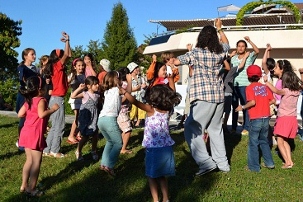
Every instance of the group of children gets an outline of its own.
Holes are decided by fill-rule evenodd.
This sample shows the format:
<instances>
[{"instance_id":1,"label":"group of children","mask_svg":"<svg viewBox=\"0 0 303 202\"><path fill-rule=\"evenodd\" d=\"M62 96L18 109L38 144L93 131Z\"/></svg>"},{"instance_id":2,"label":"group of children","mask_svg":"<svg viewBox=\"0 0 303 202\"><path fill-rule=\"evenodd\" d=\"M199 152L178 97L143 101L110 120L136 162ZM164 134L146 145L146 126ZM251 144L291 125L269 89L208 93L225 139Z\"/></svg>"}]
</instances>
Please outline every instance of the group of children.
<instances>
[{"instance_id":1,"label":"group of children","mask_svg":"<svg viewBox=\"0 0 303 202\"><path fill-rule=\"evenodd\" d=\"M82 149L88 138L92 137L92 159L98 160L97 150L98 130L105 137L106 143L101 158L100 169L115 177L114 167L120 153L132 153L126 147L132 129L128 112L131 104L146 112L144 138L142 145L146 148L146 157L145 161L146 171L152 195L155 201L158 201L158 191L157 184L159 180L164 201L168 201L168 192L166 176L174 175L175 170L174 157L172 147L174 143L169 134L169 113L181 100L181 95L175 92L174 79L179 74L171 72L168 77L166 64L154 61L153 76L149 77L150 86L145 88L144 102L136 100L131 94L133 88L132 84L133 78L131 73L139 68L134 62L127 67L122 68L118 71L110 71L108 60L102 59L100 63L105 72L101 82L92 68L88 68L86 61L79 58L73 59L71 73L68 77L65 70L66 61L71 57L69 41L69 35L63 32L61 41L65 43L65 50L56 49L52 51L46 63L42 66L40 72L32 72L29 68L35 60L33 59L27 64L22 67L24 72L30 72L27 76L20 74L20 97L25 99L18 111L18 116L26 121L20 131L19 146L25 148L26 160L23 169L21 191L33 196L39 196L43 194L36 186L39 174L42 156L49 156L62 159L65 155L59 152L64 130L64 98L69 87L73 88L69 101L75 114L75 120L72 125L71 131L67 141L71 144L78 144L75 154L77 160L83 160ZM46 84L45 79L51 77L52 85L52 90L46 90ZM45 141L47 126L49 119L51 124ZM47 94L51 94L49 102L43 97ZM74 134L81 134L80 139Z\"/></svg>"}]
</instances>

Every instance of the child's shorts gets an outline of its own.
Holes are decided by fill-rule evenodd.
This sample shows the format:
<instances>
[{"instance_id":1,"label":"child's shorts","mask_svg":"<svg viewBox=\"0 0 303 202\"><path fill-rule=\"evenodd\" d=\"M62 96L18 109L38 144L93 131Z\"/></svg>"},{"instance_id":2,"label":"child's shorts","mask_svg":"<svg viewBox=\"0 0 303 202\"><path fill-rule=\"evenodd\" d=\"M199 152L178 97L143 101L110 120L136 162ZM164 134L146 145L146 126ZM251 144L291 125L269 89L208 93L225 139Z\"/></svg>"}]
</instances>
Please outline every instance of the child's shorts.
<instances>
[{"instance_id":1,"label":"child's shorts","mask_svg":"<svg viewBox=\"0 0 303 202\"><path fill-rule=\"evenodd\" d=\"M117 120L119 127L122 131L123 132L125 133L133 130L132 129L130 118L128 115L128 113L122 113L120 112L117 118Z\"/></svg>"},{"instance_id":2,"label":"child's shorts","mask_svg":"<svg viewBox=\"0 0 303 202\"><path fill-rule=\"evenodd\" d=\"M274 128L274 133L275 135L283 137L288 138L294 139L296 137L297 133L298 126L297 117L295 116L283 116L277 118L276 121Z\"/></svg>"},{"instance_id":3,"label":"child's shorts","mask_svg":"<svg viewBox=\"0 0 303 202\"><path fill-rule=\"evenodd\" d=\"M174 176L175 174L175 162L173 150L172 146L166 146L168 147L150 148L146 148L145 167L145 175L151 178L155 178L167 176Z\"/></svg>"}]
</instances>

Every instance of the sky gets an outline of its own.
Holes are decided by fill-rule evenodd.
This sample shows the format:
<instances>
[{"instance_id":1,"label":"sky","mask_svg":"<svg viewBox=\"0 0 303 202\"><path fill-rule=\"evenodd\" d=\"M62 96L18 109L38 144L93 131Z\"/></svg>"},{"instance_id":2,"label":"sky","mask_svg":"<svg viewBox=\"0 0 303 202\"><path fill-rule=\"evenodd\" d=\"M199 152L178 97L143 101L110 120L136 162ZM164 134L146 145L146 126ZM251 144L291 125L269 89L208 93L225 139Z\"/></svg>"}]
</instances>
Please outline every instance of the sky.
<instances>
[{"instance_id":1,"label":"sky","mask_svg":"<svg viewBox=\"0 0 303 202\"><path fill-rule=\"evenodd\" d=\"M218 13L217 8L231 4L240 7L252 1L238 0L225 1L219 0L205 1L199 0L155 0L151 1L143 0L122 0L118 1L110 0L66 0L62 1L56 0L49 1L37 0L0 0L0 12L4 13L11 19L15 21L22 20L22 35L20 36L21 46L15 50L19 53L18 59L20 63L22 50L29 47L36 49L37 58L49 53L54 49L59 48L63 49L64 45L60 40L62 31L67 32L70 36L70 43L72 48L81 44L85 50L90 40L98 40L102 42L107 22L111 19L113 7L116 3L121 2L127 13L129 20L129 26L132 29L138 45L142 44L146 36L150 36L154 33L162 33L167 30L158 24L149 22L149 20L180 20L201 19L214 18L218 17ZM225 16L228 12L220 12L219 17ZM303 2L303 0L292 0L293 3Z\"/></svg>"}]
</instances>

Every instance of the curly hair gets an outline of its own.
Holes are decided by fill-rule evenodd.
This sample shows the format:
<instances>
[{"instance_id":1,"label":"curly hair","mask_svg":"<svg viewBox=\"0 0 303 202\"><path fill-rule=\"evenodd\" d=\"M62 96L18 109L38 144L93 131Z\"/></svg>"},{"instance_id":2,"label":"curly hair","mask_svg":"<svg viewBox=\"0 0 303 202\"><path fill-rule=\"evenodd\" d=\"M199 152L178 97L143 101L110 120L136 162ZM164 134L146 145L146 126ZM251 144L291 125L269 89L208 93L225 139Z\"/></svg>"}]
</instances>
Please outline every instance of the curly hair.
<instances>
[{"instance_id":1,"label":"curly hair","mask_svg":"<svg viewBox=\"0 0 303 202\"><path fill-rule=\"evenodd\" d=\"M182 98L182 96L178 93L173 90L168 86L164 84L158 84L160 85L156 85L151 88L147 90L145 98L147 103L155 108L159 109L160 110L169 111L171 110L181 102Z\"/></svg>"},{"instance_id":2,"label":"curly hair","mask_svg":"<svg viewBox=\"0 0 303 202\"><path fill-rule=\"evenodd\" d=\"M302 90L302 86L303 82L301 80L294 72L290 71L287 71L283 73L282 80L282 84L284 88L287 88L292 91L297 91Z\"/></svg>"},{"instance_id":3,"label":"curly hair","mask_svg":"<svg viewBox=\"0 0 303 202\"><path fill-rule=\"evenodd\" d=\"M201 30L198 37L198 41L196 47L199 48L205 49L206 48L211 52L216 52L214 53L218 54L223 52L223 48L219 40L216 29L212 26L208 25Z\"/></svg>"},{"instance_id":4,"label":"curly hair","mask_svg":"<svg viewBox=\"0 0 303 202\"><path fill-rule=\"evenodd\" d=\"M29 107L29 109L31 108L32 100L32 98L37 96L38 94L39 96L39 91L45 91L45 86L46 82L45 81L42 77L38 76L31 76L33 77L29 77L26 82L26 86L21 86L19 90L20 93L25 97L25 101L28 103Z\"/></svg>"}]
</instances>

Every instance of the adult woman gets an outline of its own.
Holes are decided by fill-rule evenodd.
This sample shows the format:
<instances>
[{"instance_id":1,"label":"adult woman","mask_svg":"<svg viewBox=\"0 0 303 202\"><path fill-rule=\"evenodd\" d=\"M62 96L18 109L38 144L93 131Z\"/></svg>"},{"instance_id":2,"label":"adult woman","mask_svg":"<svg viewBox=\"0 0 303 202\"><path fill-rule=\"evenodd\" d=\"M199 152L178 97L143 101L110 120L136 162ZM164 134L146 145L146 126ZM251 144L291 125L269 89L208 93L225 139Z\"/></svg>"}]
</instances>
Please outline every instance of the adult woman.
<instances>
[{"instance_id":1,"label":"adult woman","mask_svg":"<svg viewBox=\"0 0 303 202\"><path fill-rule=\"evenodd\" d=\"M189 97L190 103L191 103L189 116L186 120L184 134L192 155L199 167L199 172L195 175L203 175L217 168L217 167L222 171L226 172L230 171L230 167L226 155L221 119L223 114L224 98L224 87L222 78L219 73L225 54L229 49L228 39L226 37L222 29L221 30L222 23L220 19L216 19L215 23L217 30L212 26L205 26L201 31L198 37L197 45L192 51L180 56L175 59L174 65L186 64L193 68L193 74L190 86ZM212 156L209 156L204 142L201 137L205 129L209 132L211 151ZM217 33L218 32L220 36L220 42Z\"/></svg>"}]
</instances>

